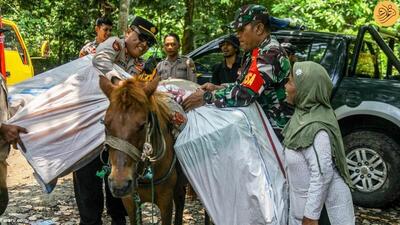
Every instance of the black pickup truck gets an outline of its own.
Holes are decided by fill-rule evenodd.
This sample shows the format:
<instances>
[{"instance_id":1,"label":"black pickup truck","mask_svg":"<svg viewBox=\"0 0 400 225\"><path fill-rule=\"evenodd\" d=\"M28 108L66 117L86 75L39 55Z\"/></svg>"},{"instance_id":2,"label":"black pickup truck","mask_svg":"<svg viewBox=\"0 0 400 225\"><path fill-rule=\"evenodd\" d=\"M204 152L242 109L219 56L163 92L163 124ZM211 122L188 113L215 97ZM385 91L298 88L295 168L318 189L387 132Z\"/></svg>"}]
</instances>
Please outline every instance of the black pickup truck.
<instances>
[{"instance_id":1,"label":"black pickup truck","mask_svg":"<svg viewBox=\"0 0 400 225\"><path fill-rule=\"evenodd\" d=\"M355 204L366 207L384 207L396 200L400 195L400 73L399 50L400 34L387 31L370 25L361 27L357 36L341 34L294 30L281 30L272 33L281 42L288 42L295 46L297 50L296 54L298 61L315 61L324 66L330 75L334 85L334 89L331 101L337 116L343 136L351 178L356 188L353 194L353 200ZM220 37L204 45L187 55L195 61L199 83L210 81L213 66L223 60L222 54L218 48L218 44L225 37Z\"/></svg>"}]
</instances>

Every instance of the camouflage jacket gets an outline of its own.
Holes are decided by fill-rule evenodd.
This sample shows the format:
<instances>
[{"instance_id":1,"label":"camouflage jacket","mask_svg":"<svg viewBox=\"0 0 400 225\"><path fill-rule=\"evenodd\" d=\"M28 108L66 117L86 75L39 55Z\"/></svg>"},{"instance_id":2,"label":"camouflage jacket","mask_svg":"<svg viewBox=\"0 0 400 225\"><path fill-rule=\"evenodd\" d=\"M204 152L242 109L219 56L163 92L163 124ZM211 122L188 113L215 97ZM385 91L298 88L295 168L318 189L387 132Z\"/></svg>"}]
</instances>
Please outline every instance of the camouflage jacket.
<instances>
[{"instance_id":1,"label":"camouflage jacket","mask_svg":"<svg viewBox=\"0 0 400 225\"><path fill-rule=\"evenodd\" d=\"M285 100L286 96L284 86L290 71L290 63L284 51L280 46L279 42L273 37L265 39L257 48L245 54L244 61L238 78L235 83L228 84L226 88L218 90L214 93L214 104L218 107L237 107L246 106L257 100L270 120L272 127L279 130L283 128L289 119L292 111Z\"/></svg>"}]
</instances>

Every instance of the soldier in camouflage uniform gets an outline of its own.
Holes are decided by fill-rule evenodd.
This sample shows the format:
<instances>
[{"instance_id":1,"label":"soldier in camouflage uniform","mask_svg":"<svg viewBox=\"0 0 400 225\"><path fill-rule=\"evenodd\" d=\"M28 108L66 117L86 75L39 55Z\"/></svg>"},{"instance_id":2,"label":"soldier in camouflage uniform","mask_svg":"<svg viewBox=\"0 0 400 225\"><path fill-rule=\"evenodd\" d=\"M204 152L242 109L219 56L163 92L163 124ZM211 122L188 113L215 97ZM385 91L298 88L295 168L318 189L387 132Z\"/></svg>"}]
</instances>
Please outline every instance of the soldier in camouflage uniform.
<instances>
[{"instance_id":1,"label":"soldier in camouflage uniform","mask_svg":"<svg viewBox=\"0 0 400 225\"><path fill-rule=\"evenodd\" d=\"M150 22L140 17L135 17L129 28L128 33L125 38L111 37L98 46L92 61L93 65L103 73L109 80L121 79L120 74L113 69L113 64L116 64L130 74L138 74L142 71L143 61L140 57L147 51L149 47L156 43L155 36L157 32L157 28ZM96 158L80 169L74 172L73 176L75 196L80 216L80 225L102 225L102 219L101 221L104 204L103 193L103 179L96 177L96 172L102 169L103 164L99 157ZM112 225L126 225L125 217L126 213L125 209L122 203L121 199L112 197L108 186L107 177L104 178L105 185L107 213L112 217ZM107 155L103 153L103 158L107 159Z\"/></svg>"},{"instance_id":2,"label":"soldier in camouflage uniform","mask_svg":"<svg viewBox=\"0 0 400 225\"><path fill-rule=\"evenodd\" d=\"M198 82L194 70L194 64L193 60L188 57L179 55L180 42L178 34L173 33L169 33L164 38L164 46L163 48L168 57L157 65L157 71L163 81L164 80L170 78L176 78L188 80L195 82Z\"/></svg>"},{"instance_id":3,"label":"soldier in camouflage uniform","mask_svg":"<svg viewBox=\"0 0 400 225\"><path fill-rule=\"evenodd\" d=\"M231 24L232 28L236 29L241 46L245 51L244 61L238 80L234 83L229 84L225 86L219 86L208 83L202 86L203 90L199 90L185 100L183 104L186 111L206 103L213 103L218 107L236 107L247 106L256 100L260 103L277 134L281 138L280 132L287 122L292 112L285 100L286 97L284 87L287 80L290 68L290 63L284 51L277 40L270 35L270 24L268 12L265 7L258 5L247 5L242 7L236 12L235 19Z\"/></svg>"},{"instance_id":4,"label":"soldier in camouflage uniform","mask_svg":"<svg viewBox=\"0 0 400 225\"><path fill-rule=\"evenodd\" d=\"M79 57L81 57L85 56L89 54L94 54L96 53L96 49L99 44L103 42L109 38L112 30L112 26L113 24L111 20L107 18L103 17L101 17L96 20L95 33L96 31L96 37L94 41L88 43L83 47L82 48L79 53Z\"/></svg>"}]
</instances>

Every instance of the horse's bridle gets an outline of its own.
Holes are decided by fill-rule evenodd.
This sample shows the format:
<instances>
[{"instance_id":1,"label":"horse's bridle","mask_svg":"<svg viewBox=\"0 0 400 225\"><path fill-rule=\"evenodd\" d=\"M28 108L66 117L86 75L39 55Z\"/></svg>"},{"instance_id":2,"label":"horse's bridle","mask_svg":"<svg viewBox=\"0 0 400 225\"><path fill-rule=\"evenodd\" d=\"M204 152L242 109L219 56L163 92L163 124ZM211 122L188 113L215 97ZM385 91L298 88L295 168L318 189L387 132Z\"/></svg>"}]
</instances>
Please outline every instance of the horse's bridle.
<instances>
[{"instance_id":1,"label":"horse's bridle","mask_svg":"<svg viewBox=\"0 0 400 225\"><path fill-rule=\"evenodd\" d=\"M138 148L127 141L111 135L106 134L105 145L111 147L115 149L123 152L130 156L135 162L143 161L149 160L149 162L154 162L162 158L166 151L166 147L165 138L161 131L156 117L153 112L150 112L147 120L145 124L146 132L146 139L141 152ZM161 139L161 146L155 146L156 143L153 139L157 139L157 138Z\"/></svg>"}]
</instances>

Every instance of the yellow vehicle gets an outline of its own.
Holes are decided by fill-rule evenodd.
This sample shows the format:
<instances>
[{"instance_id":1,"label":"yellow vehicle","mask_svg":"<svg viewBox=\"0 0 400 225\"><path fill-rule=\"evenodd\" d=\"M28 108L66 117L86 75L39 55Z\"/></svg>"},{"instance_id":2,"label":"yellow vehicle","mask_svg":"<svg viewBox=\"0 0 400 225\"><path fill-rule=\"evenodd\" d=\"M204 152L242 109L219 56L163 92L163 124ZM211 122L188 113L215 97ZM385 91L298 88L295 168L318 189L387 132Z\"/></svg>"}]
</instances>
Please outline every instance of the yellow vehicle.
<instances>
[{"instance_id":1,"label":"yellow vehicle","mask_svg":"<svg viewBox=\"0 0 400 225\"><path fill-rule=\"evenodd\" d=\"M34 76L34 71L30 56L28 52L27 48L16 24L9 20L5 19L1 19L3 25L3 29L7 31L4 34L4 46L5 64L7 79L7 86L13 85L22 81L30 78Z\"/></svg>"}]
</instances>

